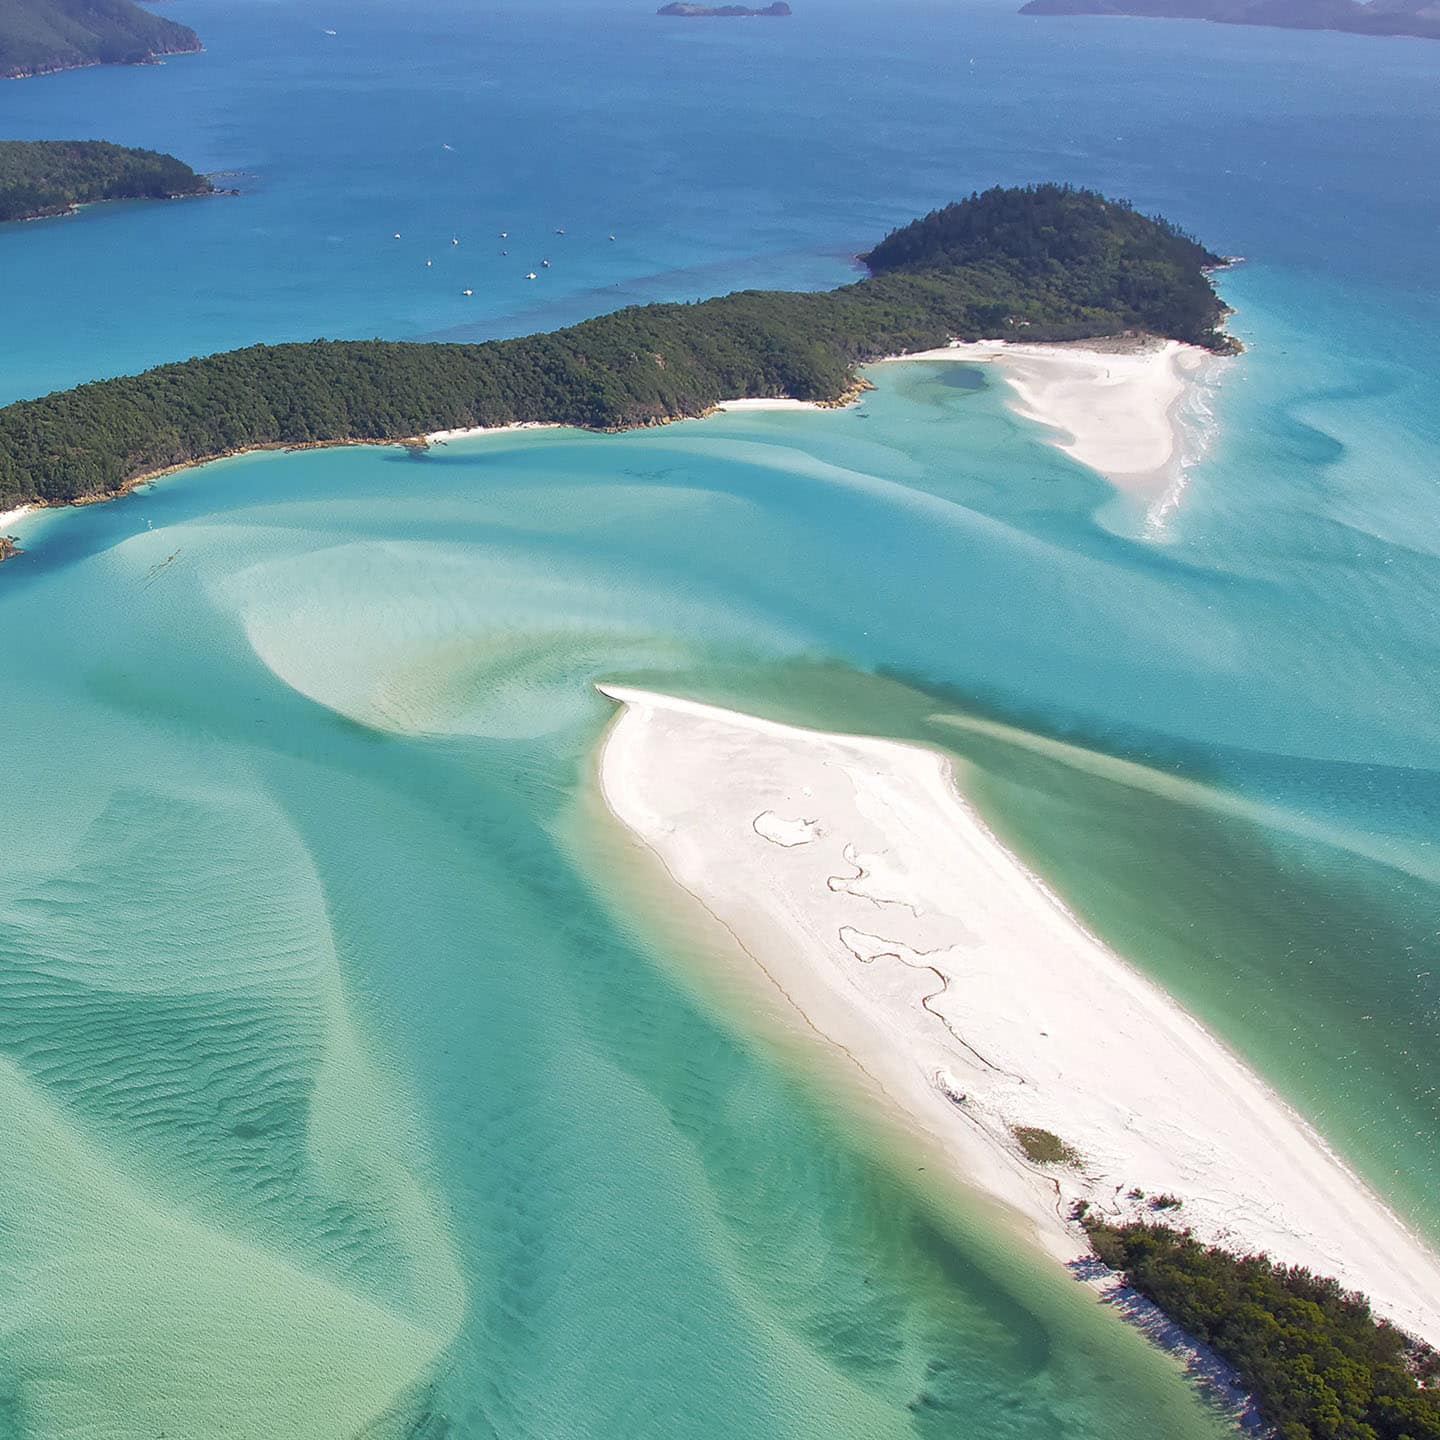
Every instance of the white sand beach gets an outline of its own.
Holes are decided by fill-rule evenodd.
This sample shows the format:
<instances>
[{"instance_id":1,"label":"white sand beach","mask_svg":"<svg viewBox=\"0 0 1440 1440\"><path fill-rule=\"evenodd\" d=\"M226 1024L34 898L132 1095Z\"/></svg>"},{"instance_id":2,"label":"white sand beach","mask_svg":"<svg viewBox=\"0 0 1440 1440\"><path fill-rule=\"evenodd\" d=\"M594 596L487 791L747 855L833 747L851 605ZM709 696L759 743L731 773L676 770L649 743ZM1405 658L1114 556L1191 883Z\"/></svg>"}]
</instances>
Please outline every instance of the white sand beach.
<instances>
[{"instance_id":1,"label":"white sand beach","mask_svg":"<svg viewBox=\"0 0 1440 1440\"><path fill-rule=\"evenodd\" d=\"M33 507L25 505L0 513L0 535L8 533L8 527L23 518Z\"/></svg>"},{"instance_id":2,"label":"white sand beach","mask_svg":"<svg viewBox=\"0 0 1440 1440\"><path fill-rule=\"evenodd\" d=\"M815 410L825 408L814 402L782 397L764 397L732 399L720 402L715 408L723 412Z\"/></svg>"},{"instance_id":3,"label":"white sand beach","mask_svg":"<svg viewBox=\"0 0 1440 1440\"><path fill-rule=\"evenodd\" d=\"M958 1178L1023 1214L1046 1249L1073 1264L1086 1248L1071 1207L1083 1198L1109 1217L1157 1218L1147 1198L1173 1194L1183 1203L1160 1216L1205 1238L1311 1267L1368 1294L1382 1314L1432 1343L1440 1342L1440 1259L1341 1162L1298 1114L1156 986L1093 937L992 835L956 790L948 759L915 745L807 731L642 691L605 686L624 707L606 738L600 765L604 796L613 813L734 936L762 984L769 984L919 1136L944 1149ZM1025 1158L1013 1127L1036 1127L1054 1133L1079 1156L1075 1165L1037 1165Z\"/></svg>"},{"instance_id":4,"label":"white sand beach","mask_svg":"<svg viewBox=\"0 0 1440 1440\"><path fill-rule=\"evenodd\" d=\"M1181 457L1179 408L1187 390L1217 358L1202 348L1169 340L1110 349L1078 345L1032 345L982 340L909 355L895 360L940 360L995 364L1013 391L1015 412L1059 432L1055 446L1106 478L1119 489L1144 501L1158 501L1174 488Z\"/></svg>"},{"instance_id":5,"label":"white sand beach","mask_svg":"<svg viewBox=\"0 0 1440 1440\"><path fill-rule=\"evenodd\" d=\"M554 422L518 422L503 426L461 428L437 431L426 434L422 438L426 444L442 444L457 440L505 434L518 431L563 428Z\"/></svg>"}]
</instances>

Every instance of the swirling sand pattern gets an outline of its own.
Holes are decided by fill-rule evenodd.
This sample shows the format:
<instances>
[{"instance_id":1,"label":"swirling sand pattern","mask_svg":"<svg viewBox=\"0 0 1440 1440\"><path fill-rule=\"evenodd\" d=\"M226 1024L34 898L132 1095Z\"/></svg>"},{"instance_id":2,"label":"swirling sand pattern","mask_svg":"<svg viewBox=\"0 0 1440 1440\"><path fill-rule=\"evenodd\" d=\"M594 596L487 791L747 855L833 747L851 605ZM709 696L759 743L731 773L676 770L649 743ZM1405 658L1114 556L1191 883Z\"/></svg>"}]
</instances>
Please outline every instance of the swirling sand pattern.
<instances>
[{"instance_id":1,"label":"swirling sand pattern","mask_svg":"<svg viewBox=\"0 0 1440 1440\"><path fill-rule=\"evenodd\" d=\"M298 692L362 724L393 732L511 738L549 734L570 728L595 711L587 681L601 670L682 666L700 642L740 641L751 654L795 655L804 649L798 637L720 594L687 601L636 569L619 585L614 573L571 552L548 558L494 545L465 547L404 541L374 541L335 546L293 558L263 561L228 577L216 587L219 603L237 613L253 650L275 674Z\"/></svg>"},{"instance_id":2,"label":"swirling sand pattern","mask_svg":"<svg viewBox=\"0 0 1440 1440\"><path fill-rule=\"evenodd\" d=\"M7 1119L0 1197L7 1239L0 1256L0 1411L27 1437L343 1436L396 1434L460 1320L463 1288L443 1223L403 1162L403 1119L358 1043L344 1006L321 893L295 837L262 800L234 793L190 794L134 789L111 795L67 864L4 909L0 941L0 1104Z\"/></svg>"}]
</instances>

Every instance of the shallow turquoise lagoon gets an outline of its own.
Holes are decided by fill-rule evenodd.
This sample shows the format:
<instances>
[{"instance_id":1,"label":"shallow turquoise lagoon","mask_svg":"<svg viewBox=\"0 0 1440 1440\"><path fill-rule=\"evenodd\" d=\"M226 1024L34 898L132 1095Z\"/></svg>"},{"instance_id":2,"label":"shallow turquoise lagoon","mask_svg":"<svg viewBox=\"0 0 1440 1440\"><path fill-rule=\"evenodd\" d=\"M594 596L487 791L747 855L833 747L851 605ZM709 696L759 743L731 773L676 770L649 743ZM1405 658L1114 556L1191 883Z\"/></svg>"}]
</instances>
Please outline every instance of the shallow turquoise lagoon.
<instances>
[{"instance_id":1,"label":"shallow turquoise lagoon","mask_svg":"<svg viewBox=\"0 0 1440 1440\"><path fill-rule=\"evenodd\" d=\"M609 711L590 685L616 675L807 721L913 736L951 747L991 818L1110 936L1242 1048L1417 1220L1433 1225L1431 985L1417 973L1436 886L1416 784L1424 733L1385 735L1392 759L1362 764L1337 741L1336 646L1370 662L1348 723L1365 722L1382 635L1352 624L1329 565L1312 619L1282 609L1272 586L1217 582L1217 552L1236 573L1265 568L1266 530L1202 526L1204 476L1164 540L1009 415L988 375L909 364L877 371L878 391L845 414L730 416L617 438L554 430L457 442L424 456L370 448L224 461L90 513L33 521L34 551L7 574L12 841L7 854L5 1079L30 1126L33 1160L8 1178L10 1213L48 1216L11 1262L19 1395L47 1350L30 1276L96 1227L107 1303L87 1313L86 1347L109 1355L144 1312L153 1329L104 1397L189 1417L216 1403L261 1434L245 1376L268 1374L274 1403L329 1414L329 1386L423 1434L953 1434L984 1427L1017 1434L1205 1433L1213 1425L1156 1356L962 1196L931 1190L904 1149L746 1021L742 1000L687 972L683 908L608 868L627 864L592 804L590 758ZM226 1313L226 1366L173 1373L173 1333L211 1305ZM133 1267L183 1223L187 1248L158 1304ZM277 1269L233 1295L232 1248ZM50 1402L72 1425L90 1402L61 1378ZM278 1365L267 1336L310 1326ZM323 1280L326 1308L304 1321L295 1308ZM323 1387L305 1365L340 1353ZM1254 669L1231 664L1243 633Z\"/></svg>"},{"instance_id":2,"label":"shallow turquoise lagoon","mask_svg":"<svg viewBox=\"0 0 1440 1440\"><path fill-rule=\"evenodd\" d=\"M1167 1362L1016 1241L1004 1219L951 1186L728 985L684 907L643 871L594 802L593 755L610 712L592 683L619 677L805 722L939 744L993 824L1096 928L1242 1051L1405 1214L1440 1239L1437 765L1440 307L1428 289L1436 57L1415 44L1175 25L1027 22L1000 5L870 7L820 0L780 28L675 26L584 0L546 8L193 2L209 53L146 71L83 72L3 89L4 134L102 133L241 174L237 199L105 212L0 233L5 398L222 345L322 334L480 335L561 322L629 299L844 280L852 252L883 228L977 183L1060 176L1131 194L1250 259L1223 280L1249 351L1205 393L1204 453L1173 509L1144 513L1047 446L979 367L877 367L875 392L845 413L730 415L625 437L534 431L436 446L241 457L91 509L23 520L26 554L0 571L6 842L0 849L0 1435L633 1436L1213 1436L1220 1430ZM499 228L555 254L541 295L499 263Z\"/></svg>"},{"instance_id":3,"label":"shallow turquoise lagoon","mask_svg":"<svg viewBox=\"0 0 1440 1440\"><path fill-rule=\"evenodd\" d=\"M563 432L459 444L417 461L380 449L241 459L142 492L77 524L48 517L5 598L11 827L6 853L1 1015L7 1127L22 1140L4 1177L7 1390L20 1435L194 1433L276 1434L860 1436L989 1432L1019 1435L1216 1434L1169 1365L1044 1260L1023 1254L994 1215L925 1179L903 1145L826 1093L687 971L686 942L660 923L666 896L608 882L621 850L588 806L590 756L607 712L589 686L600 675L647 673L683 688L725 675L758 691L839 647L808 607L775 607L803 511L824 512L834 468L796 448L801 432L727 420L615 441ZM809 547L834 588L853 535ZM915 404L902 389L875 397L875 415Z\"/></svg>"}]
</instances>

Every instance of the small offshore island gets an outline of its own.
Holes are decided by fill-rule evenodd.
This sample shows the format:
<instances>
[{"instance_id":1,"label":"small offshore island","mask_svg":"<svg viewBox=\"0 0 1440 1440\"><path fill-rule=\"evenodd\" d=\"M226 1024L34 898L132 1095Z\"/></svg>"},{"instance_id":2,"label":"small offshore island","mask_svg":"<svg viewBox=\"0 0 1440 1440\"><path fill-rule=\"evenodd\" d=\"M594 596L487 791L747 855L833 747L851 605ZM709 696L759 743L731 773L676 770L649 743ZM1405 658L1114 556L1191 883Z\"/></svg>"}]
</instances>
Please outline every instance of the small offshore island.
<instances>
[{"instance_id":1,"label":"small offshore island","mask_svg":"<svg viewBox=\"0 0 1440 1440\"><path fill-rule=\"evenodd\" d=\"M249 348L161 366L140 375L96 382L0 409L0 507L81 502L111 497L158 473L257 448L419 440L437 432L546 422L610 431L700 416L737 397L839 404L863 388L856 367L882 358L978 340L1065 341L1126 334L1160 336L1224 355L1236 347L1222 329L1227 312L1208 275L1225 260L1173 226L1092 192L1053 184L983 192L898 230L863 257L870 277L826 293L746 291L695 304L653 304L629 308L548 334L477 344L324 341Z\"/></svg>"},{"instance_id":2,"label":"small offshore island","mask_svg":"<svg viewBox=\"0 0 1440 1440\"><path fill-rule=\"evenodd\" d=\"M752 8L740 5L711 6L675 0L659 9L656 13L663 16L714 18L787 17L793 14L790 6L783 0L777 0L765 8Z\"/></svg>"},{"instance_id":3,"label":"small offshore island","mask_svg":"<svg viewBox=\"0 0 1440 1440\"><path fill-rule=\"evenodd\" d=\"M210 180L169 154L97 141L0 141L0 223L70 214L83 205L126 199L169 199L217 193Z\"/></svg>"},{"instance_id":4,"label":"small offshore island","mask_svg":"<svg viewBox=\"0 0 1440 1440\"><path fill-rule=\"evenodd\" d=\"M97 65L153 63L159 56L198 52L202 47L199 36L189 27L150 13L128 0L0 0L0 78L20 78Z\"/></svg>"}]
</instances>

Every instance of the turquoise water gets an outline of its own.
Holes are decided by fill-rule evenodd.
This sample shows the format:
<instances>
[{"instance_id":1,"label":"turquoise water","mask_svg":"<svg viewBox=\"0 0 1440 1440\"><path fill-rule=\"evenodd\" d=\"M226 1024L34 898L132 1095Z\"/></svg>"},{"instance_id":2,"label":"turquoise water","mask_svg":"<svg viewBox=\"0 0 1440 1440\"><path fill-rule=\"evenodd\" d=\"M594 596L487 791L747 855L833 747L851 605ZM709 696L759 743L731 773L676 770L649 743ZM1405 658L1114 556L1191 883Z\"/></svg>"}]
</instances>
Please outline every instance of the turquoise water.
<instances>
[{"instance_id":1,"label":"turquoise water","mask_svg":"<svg viewBox=\"0 0 1440 1440\"><path fill-rule=\"evenodd\" d=\"M213 3L183 5L210 51L154 70L84 72L4 88L4 134L102 133L242 174L236 199L104 211L0 233L0 394L15 396L220 345L320 334L481 335L556 323L630 299L842 280L867 237L975 183L1059 175L1131 194L1250 259L1224 279L1249 354L1216 383L1206 456L1163 519L1134 510L1009 413L993 375L959 367L885 367L863 405L844 413L733 415L620 437L546 431L458 442L418 458L384 449L241 457L88 510L22 521L27 553L0 571L7 844L0 848L0 1224L0 1435L827 1436L1190 1436L1221 1430L1166 1362L1014 1239L1002 1219L937 1177L747 1004L683 909L635 864L593 803L592 756L609 712L592 681L625 677L775 715L942 744L995 825L1106 935L1256 1063L1416 1224L1440 1238L1436 777L1440 307L1425 281L1436 204L1434 47L1192 26L1028 22L999 7L812 5L785 26L688 27L580 0L549 8ZM535 247L555 261L540 290L519 280Z\"/></svg>"}]
</instances>

